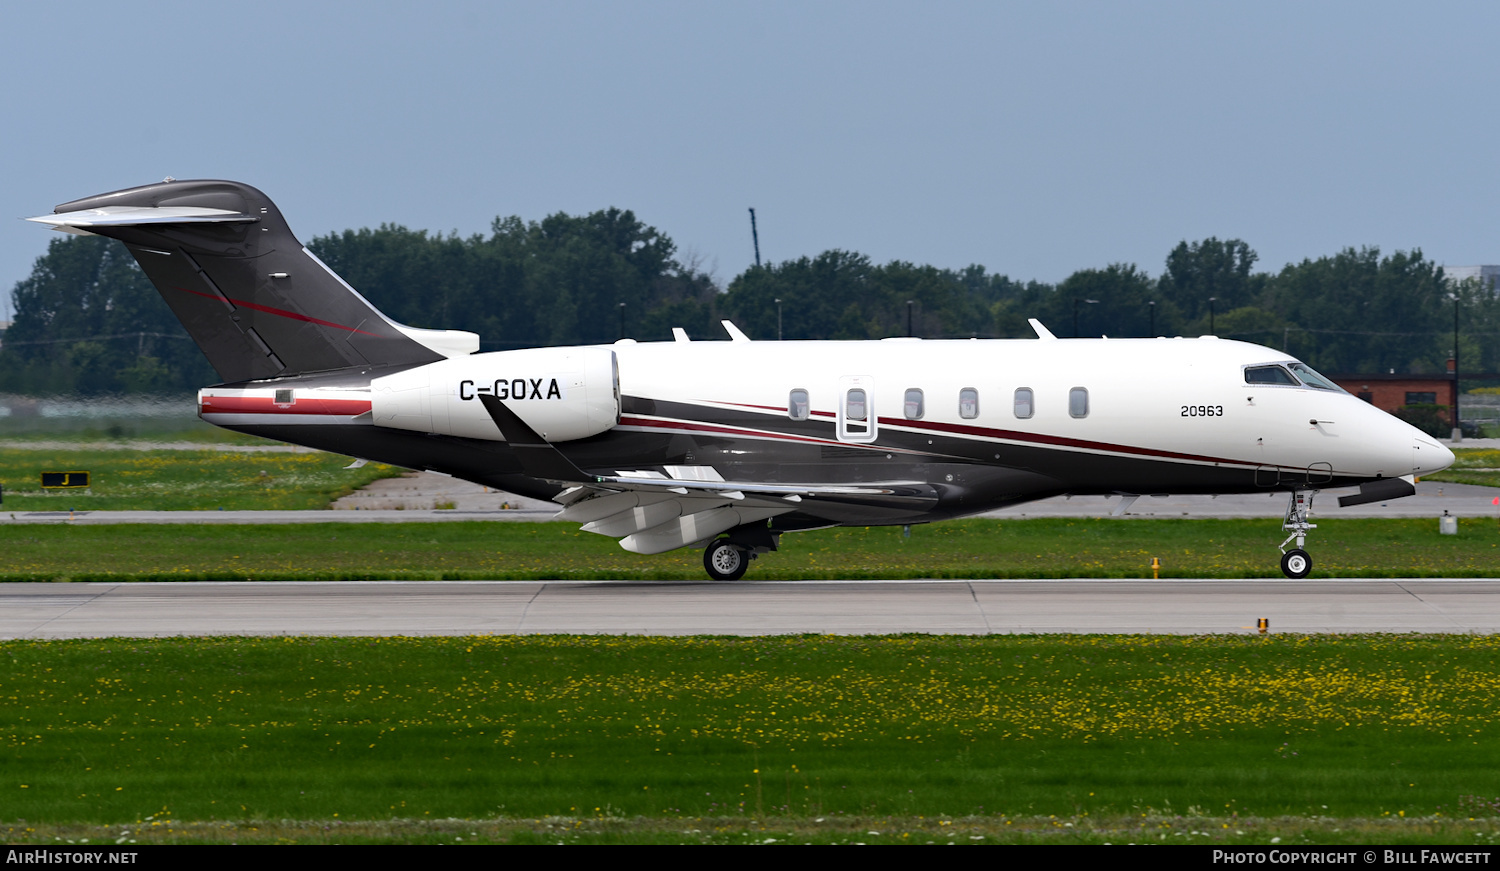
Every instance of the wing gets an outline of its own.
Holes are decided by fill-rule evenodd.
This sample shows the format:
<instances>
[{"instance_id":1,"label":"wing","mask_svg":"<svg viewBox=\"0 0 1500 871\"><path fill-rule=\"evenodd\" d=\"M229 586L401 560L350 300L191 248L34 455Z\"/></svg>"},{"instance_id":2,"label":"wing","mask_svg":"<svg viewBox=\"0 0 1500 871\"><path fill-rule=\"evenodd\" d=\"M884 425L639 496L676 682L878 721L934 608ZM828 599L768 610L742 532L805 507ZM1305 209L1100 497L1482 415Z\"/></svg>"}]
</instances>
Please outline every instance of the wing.
<instances>
[{"instance_id":1,"label":"wing","mask_svg":"<svg viewBox=\"0 0 1500 871\"><path fill-rule=\"evenodd\" d=\"M586 531L620 538L623 549L642 554L659 553L707 540L734 527L796 512L818 516L847 514L850 508L888 512L919 512L937 503L937 491L925 482L896 481L854 486L805 483L774 483L725 481L712 466L664 466L661 470L618 471L614 476L585 473L493 395L480 394L479 398L519 460L526 475L557 483L567 488L553 499L565 505L557 519L581 523Z\"/></svg>"}]
</instances>

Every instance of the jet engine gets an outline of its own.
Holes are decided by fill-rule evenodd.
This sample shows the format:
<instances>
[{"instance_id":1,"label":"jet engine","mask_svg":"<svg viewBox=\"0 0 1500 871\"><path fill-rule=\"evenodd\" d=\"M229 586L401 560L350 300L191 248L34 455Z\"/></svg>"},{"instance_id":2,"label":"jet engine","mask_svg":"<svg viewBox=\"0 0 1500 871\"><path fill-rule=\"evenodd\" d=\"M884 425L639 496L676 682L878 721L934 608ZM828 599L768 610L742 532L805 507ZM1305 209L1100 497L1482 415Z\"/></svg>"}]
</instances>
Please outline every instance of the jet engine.
<instances>
[{"instance_id":1,"label":"jet engine","mask_svg":"<svg viewBox=\"0 0 1500 871\"><path fill-rule=\"evenodd\" d=\"M525 349L455 357L371 380L371 410L374 425L487 440L505 440L479 400L481 394L493 395L550 442L577 440L602 433L619 424L620 394L617 360L613 351L602 347Z\"/></svg>"}]
</instances>

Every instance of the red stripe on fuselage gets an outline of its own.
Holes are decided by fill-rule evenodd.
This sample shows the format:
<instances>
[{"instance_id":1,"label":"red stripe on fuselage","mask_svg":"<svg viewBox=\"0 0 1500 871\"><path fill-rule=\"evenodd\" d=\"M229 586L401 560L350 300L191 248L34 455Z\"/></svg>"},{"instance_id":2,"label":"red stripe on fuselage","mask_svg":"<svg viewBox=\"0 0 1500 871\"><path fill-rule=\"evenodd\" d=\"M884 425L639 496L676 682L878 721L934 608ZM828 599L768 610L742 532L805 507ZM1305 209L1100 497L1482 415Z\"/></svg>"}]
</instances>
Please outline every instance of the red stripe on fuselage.
<instances>
[{"instance_id":1,"label":"red stripe on fuselage","mask_svg":"<svg viewBox=\"0 0 1500 871\"><path fill-rule=\"evenodd\" d=\"M812 444L845 446L852 447L869 447L862 445L851 445L833 440L777 432L773 430L761 430L741 428L691 421L640 418L622 416L621 425L639 426L644 428L683 430L801 442ZM871 448L872 450L890 451L889 447Z\"/></svg>"},{"instance_id":2,"label":"red stripe on fuselage","mask_svg":"<svg viewBox=\"0 0 1500 871\"><path fill-rule=\"evenodd\" d=\"M1127 445L1123 445L1035 433L1029 433L955 424L888 418L878 418L881 425L896 427L903 427L999 440L1018 441L1042 445L1078 448L1105 452L1204 462L1255 466L1259 463Z\"/></svg>"},{"instance_id":3,"label":"red stripe on fuselage","mask_svg":"<svg viewBox=\"0 0 1500 871\"><path fill-rule=\"evenodd\" d=\"M1074 448L1119 454L1210 463L1219 463L1243 466L1259 466L1259 462L1216 457L1127 445L1114 444L1083 439L989 428L970 425L892 418L877 418L878 425L997 440L1021 442L1039 445ZM784 413L783 407L727 402L722 405ZM829 412L811 412L818 416L832 416Z\"/></svg>"},{"instance_id":4,"label":"red stripe on fuselage","mask_svg":"<svg viewBox=\"0 0 1500 871\"><path fill-rule=\"evenodd\" d=\"M322 415L353 416L371 411L371 402L367 400L343 399L327 399L300 397L292 404L276 403L272 397L226 396L210 396L200 399L200 409L201 413L243 413L297 415Z\"/></svg>"},{"instance_id":5,"label":"red stripe on fuselage","mask_svg":"<svg viewBox=\"0 0 1500 871\"><path fill-rule=\"evenodd\" d=\"M281 309L232 298L224 297L232 303L238 306L303 322L311 323L359 334L381 338L376 334L370 333L359 329ZM219 299L216 295L178 286L178 290L211 299Z\"/></svg>"}]
</instances>

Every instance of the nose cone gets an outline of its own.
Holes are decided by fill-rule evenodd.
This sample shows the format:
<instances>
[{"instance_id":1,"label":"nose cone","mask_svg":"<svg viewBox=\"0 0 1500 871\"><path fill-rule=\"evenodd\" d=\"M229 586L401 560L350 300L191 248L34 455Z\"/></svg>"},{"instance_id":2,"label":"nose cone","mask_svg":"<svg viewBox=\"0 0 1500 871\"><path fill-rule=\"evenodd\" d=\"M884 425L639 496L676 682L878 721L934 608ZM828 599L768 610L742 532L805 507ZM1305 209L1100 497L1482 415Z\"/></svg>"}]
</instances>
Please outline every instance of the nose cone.
<instances>
[{"instance_id":1,"label":"nose cone","mask_svg":"<svg viewBox=\"0 0 1500 871\"><path fill-rule=\"evenodd\" d=\"M1455 462L1455 456L1449 448L1425 436L1413 438L1413 456L1412 460L1413 474L1420 475L1435 473L1447 468Z\"/></svg>"}]
</instances>

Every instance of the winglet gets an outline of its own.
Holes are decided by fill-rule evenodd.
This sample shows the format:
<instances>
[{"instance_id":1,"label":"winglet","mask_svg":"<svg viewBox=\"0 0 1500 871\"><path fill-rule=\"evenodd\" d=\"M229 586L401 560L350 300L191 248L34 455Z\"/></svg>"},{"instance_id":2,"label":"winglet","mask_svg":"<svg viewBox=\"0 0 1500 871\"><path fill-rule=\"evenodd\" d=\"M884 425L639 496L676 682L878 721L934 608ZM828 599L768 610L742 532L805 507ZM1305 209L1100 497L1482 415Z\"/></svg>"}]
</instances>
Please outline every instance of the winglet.
<instances>
[{"instance_id":1,"label":"winglet","mask_svg":"<svg viewBox=\"0 0 1500 871\"><path fill-rule=\"evenodd\" d=\"M1045 340L1055 340L1056 336L1052 333L1036 318L1029 318L1028 322L1037 335L1038 339Z\"/></svg>"},{"instance_id":2,"label":"winglet","mask_svg":"<svg viewBox=\"0 0 1500 871\"><path fill-rule=\"evenodd\" d=\"M725 319L720 322L730 336L733 342L747 342L752 341L744 333L729 320Z\"/></svg>"},{"instance_id":3,"label":"winglet","mask_svg":"<svg viewBox=\"0 0 1500 871\"><path fill-rule=\"evenodd\" d=\"M495 396L481 393L479 399L504 436L507 444L521 463L523 472L528 476L547 480L567 482L591 482L596 478L582 471Z\"/></svg>"}]
</instances>

